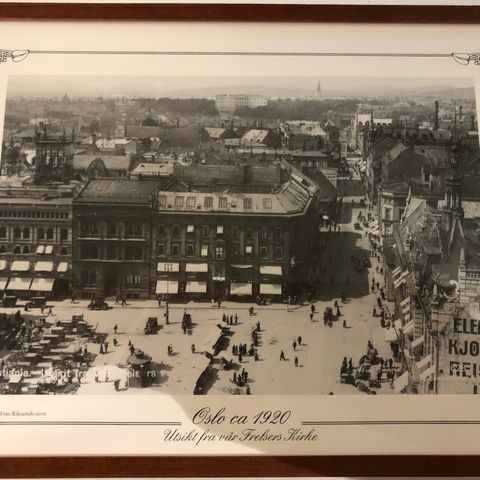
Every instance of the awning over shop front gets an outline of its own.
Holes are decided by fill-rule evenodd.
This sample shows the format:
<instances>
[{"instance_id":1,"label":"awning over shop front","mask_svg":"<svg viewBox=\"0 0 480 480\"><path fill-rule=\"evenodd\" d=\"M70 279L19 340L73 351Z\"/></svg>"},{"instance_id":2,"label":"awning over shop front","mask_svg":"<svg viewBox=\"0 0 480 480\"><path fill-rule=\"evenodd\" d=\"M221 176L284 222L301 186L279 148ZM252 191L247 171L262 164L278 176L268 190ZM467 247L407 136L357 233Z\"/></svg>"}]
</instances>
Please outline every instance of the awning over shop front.
<instances>
[{"instance_id":1,"label":"awning over shop front","mask_svg":"<svg viewBox=\"0 0 480 480\"><path fill-rule=\"evenodd\" d=\"M30 290L32 291L45 292L49 292L53 291L54 279L50 278L34 278L31 284Z\"/></svg>"},{"instance_id":2,"label":"awning over shop front","mask_svg":"<svg viewBox=\"0 0 480 480\"><path fill-rule=\"evenodd\" d=\"M61 262L58 264L57 271L59 273L64 273L68 271L68 263L66 262Z\"/></svg>"},{"instance_id":3,"label":"awning over shop front","mask_svg":"<svg viewBox=\"0 0 480 480\"><path fill-rule=\"evenodd\" d=\"M30 267L30 261L18 260L13 262L12 261L11 270L13 272L24 272L29 271Z\"/></svg>"},{"instance_id":4,"label":"awning over shop front","mask_svg":"<svg viewBox=\"0 0 480 480\"><path fill-rule=\"evenodd\" d=\"M179 272L179 263L174 263L158 262L157 267L157 272L166 272L164 273L173 272Z\"/></svg>"},{"instance_id":5,"label":"awning over shop front","mask_svg":"<svg viewBox=\"0 0 480 480\"><path fill-rule=\"evenodd\" d=\"M35 263L34 271L37 272L52 272L54 268L53 262L47 261L39 261Z\"/></svg>"},{"instance_id":6,"label":"awning over shop front","mask_svg":"<svg viewBox=\"0 0 480 480\"><path fill-rule=\"evenodd\" d=\"M39 254L44 254L45 252L45 246L43 245L39 245L38 247L37 245L36 253Z\"/></svg>"},{"instance_id":7,"label":"awning over shop front","mask_svg":"<svg viewBox=\"0 0 480 480\"><path fill-rule=\"evenodd\" d=\"M322 216L323 220L327 220L330 218L326 215L324 215Z\"/></svg>"},{"instance_id":8,"label":"awning over shop front","mask_svg":"<svg viewBox=\"0 0 480 480\"><path fill-rule=\"evenodd\" d=\"M414 320L410 321L403 327L403 333L407 335L412 333L414 330Z\"/></svg>"},{"instance_id":9,"label":"awning over shop front","mask_svg":"<svg viewBox=\"0 0 480 480\"><path fill-rule=\"evenodd\" d=\"M253 268L253 265L249 264L233 264L231 265L233 268L242 269L249 269Z\"/></svg>"},{"instance_id":10,"label":"awning over shop front","mask_svg":"<svg viewBox=\"0 0 480 480\"><path fill-rule=\"evenodd\" d=\"M51 245L47 245L45 248L45 254L49 254L49 255L53 253L53 246Z\"/></svg>"},{"instance_id":11,"label":"awning over shop front","mask_svg":"<svg viewBox=\"0 0 480 480\"><path fill-rule=\"evenodd\" d=\"M178 293L178 281L168 280L170 281L164 280L158 280L156 284L156 294L174 294Z\"/></svg>"},{"instance_id":12,"label":"awning over shop front","mask_svg":"<svg viewBox=\"0 0 480 480\"><path fill-rule=\"evenodd\" d=\"M435 367L436 366L432 365L424 371L422 372L421 372L419 376L421 380L425 380L426 378L435 373Z\"/></svg>"},{"instance_id":13,"label":"awning over shop front","mask_svg":"<svg viewBox=\"0 0 480 480\"><path fill-rule=\"evenodd\" d=\"M0 260L0 271L2 271L6 269L7 263L5 260Z\"/></svg>"},{"instance_id":14,"label":"awning over shop front","mask_svg":"<svg viewBox=\"0 0 480 480\"><path fill-rule=\"evenodd\" d=\"M207 289L207 282L189 281L187 281L186 286L186 292L189 293L206 293Z\"/></svg>"},{"instance_id":15,"label":"awning over shop front","mask_svg":"<svg viewBox=\"0 0 480 480\"><path fill-rule=\"evenodd\" d=\"M32 279L30 278L15 277L11 277L7 289L9 290L28 291L32 282Z\"/></svg>"},{"instance_id":16,"label":"awning over shop front","mask_svg":"<svg viewBox=\"0 0 480 480\"><path fill-rule=\"evenodd\" d=\"M416 363L417 368L420 370L424 367L429 363L432 363L432 354L429 354L417 362Z\"/></svg>"},{"instance_id":17,"label":"awning over shop front","mask_svg":"<svg viewBox=\"0 0 480 480\"><path fill-rule=\"evenodd\" d=\"M422 334L422 336L418 338L413 341L412 340L411 347L414 348L415 348L421 345L424 341L424 337Z\"/></svg>"},{"instance_id":18,"label":"awning over shop front","mask_svg":"<svg viewBox=\"0 0 480 480\"><path fill-rule=\"evenodd\" d=\"M252 295L252 284L248 283L231 282L230 290L230 294L233 295L243 296L248 295Z\"/></svg>"},{"instance_id":19,"label":"awning over shop front","mask_svg":"<svg viewBox=\"0 0 480 480\"><path fill-rule=\"evenodd\" d=\"M208 264L206 263L187 263L186 266L186 272L193 272L197 273L198 272L208 272Z\"/></svg>"},{"instance_id":20,"label":"awning over shop front","mask_svg":"<svg viewBox=\"0 0 480 480\"><path fill-rule=\"evenodd\" d=\"M277 284L260 284L260 294L281 295L282 293L282 289L281 285Z\"/></svg>"},{"instance_id":21,"label":"awning over shop front","mask_svg":"<svg viewBox=\"0 0 480 480\"><path fill-rule=\"evenodd\" d=\"M6 277L0 277L0 290L5 290L6 287L8 282L8 278Z\"/></svg>"},{"instance_id":22,"label":"awning over shop front","mask_svg":"<svg viewBox=\"0 0 480 480\"><path fill-rule=\"evenodd\" d=\"M270 266L266 265L268 266L260 266L260 274L271 275L276 275L281 276L282 274L282 267L280 266Z\"/></svg>"},{"instance_id":23,"label":"awning over shop front","mask_svg":"<svg viewBox=\"0 0 480 480\"><path fill-rule=\"evenodd\" d=\"M402 392L408 385L409 379L409 375L408 371L406 371L396 379L394 381L394 390L397 394Z\"/></svg>"}]
</instances>

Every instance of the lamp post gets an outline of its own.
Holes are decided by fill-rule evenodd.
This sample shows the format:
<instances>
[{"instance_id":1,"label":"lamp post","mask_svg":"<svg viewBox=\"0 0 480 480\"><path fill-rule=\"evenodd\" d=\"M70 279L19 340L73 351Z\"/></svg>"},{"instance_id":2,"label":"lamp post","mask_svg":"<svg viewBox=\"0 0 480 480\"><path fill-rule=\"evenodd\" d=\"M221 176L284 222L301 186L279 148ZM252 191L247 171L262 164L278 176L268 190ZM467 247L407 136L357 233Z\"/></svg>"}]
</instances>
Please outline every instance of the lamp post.
<instances>
[{"instance_id":1,"label":"lamp post","mask_svg":"<svg viewBox=\"0 0 480 480\"><path fill-rule=\"evenodd\" d=\"M169 263L165 263L164 266L164 270L167 274L167 284L166 303L166 322L168 325L169 321L169 274L173 269L173 264Z\"/></svg>"}]
</instances>

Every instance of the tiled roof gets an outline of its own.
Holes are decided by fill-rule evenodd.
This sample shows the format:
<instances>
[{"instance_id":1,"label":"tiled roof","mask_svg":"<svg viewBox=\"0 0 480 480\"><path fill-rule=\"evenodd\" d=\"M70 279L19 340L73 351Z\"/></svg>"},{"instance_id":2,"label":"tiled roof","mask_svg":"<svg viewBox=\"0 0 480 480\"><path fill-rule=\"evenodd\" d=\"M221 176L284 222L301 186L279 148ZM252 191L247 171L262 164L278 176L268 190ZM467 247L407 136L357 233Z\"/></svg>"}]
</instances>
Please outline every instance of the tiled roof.
<instances>
[{"instance_id":1,"label":"tiled roof","mask_svg":"<svg viewBox=\"0 0 480 480\"><path fill-rule=\"evenodd\" d=\"M246 132L242 138L242 142L254 142L261 143L265 140L269 133L269 131L267 130L252 129L247 132Z\"/></svg>"},{"instance_id":2,"label":"tiled roof","mask_svg":"<svg viewBox=\"0 0 480 480\"><path fill-rule=\"evenodd\" d=\"M156 189L156 182L152 181L139 181L123 179L103 179L101 180L92 180L86 184L85 188L80 193L74 201L74 203L117 203L140 204L152 204L154 197L153 195Z\"/></svg>"},{"instance_id":3,"label":"tiled roof","mask_svg":"<svg viewBox=\"0 0 480 480\"><path fill-rule=\"evenodd\" d=\"M303 184L304 178L299 176L294 178L292 174L292 179L284 184L277 192L273 193L192 192L181 192L163 191L159 192L158 211L170 212L226 213L235 214L254 214L271 215L300 213L306 208L311 197L311 190L316 188L310 181L309 187Z\"/></svg>"},{"instance_id":4,"label":"tiled roof","mask_svg":"<svg viewBox=\"0 0 480 480\"><path fill-rule=\"evenodd\" d=\"M123 156L105 155L101 156L97 155L76 155L73 160L74 170L86 170L94 160L99 159L103 162L107 170L129 170L131 160L129 156Z\"/></svg>"}]
</instances>

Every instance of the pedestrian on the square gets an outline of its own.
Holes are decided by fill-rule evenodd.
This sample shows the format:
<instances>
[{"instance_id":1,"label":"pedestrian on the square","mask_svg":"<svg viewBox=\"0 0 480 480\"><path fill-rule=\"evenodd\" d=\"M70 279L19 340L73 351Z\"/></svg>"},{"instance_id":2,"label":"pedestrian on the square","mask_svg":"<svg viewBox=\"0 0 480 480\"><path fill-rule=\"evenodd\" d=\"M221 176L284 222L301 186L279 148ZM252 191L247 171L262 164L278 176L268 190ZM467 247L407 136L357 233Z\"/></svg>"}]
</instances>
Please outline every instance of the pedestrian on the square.
<instances>
[{"instance_id":1,"label":"pedestrian on the square","mask_svg":"<svg viewBox=\"0 0 480 480\"><path fill-rule=\"evenodd\" d=\"M118 325L116 324L115 324L113 329L115 334L117 334L118 329Z\"/></svg>"},{"instance_id":2,"label":"pedestrian on the square","mask_svg":"<svg viewBox=\"0 0 480 480\"><path fill-rule=\"evenodd\" d=\"M373 317L376 317L377 315L376 308L374 305L373 310Z\"/></svg>"},{"instance_id":3,"label":"pedestrian on the square","mask_svg":"<svg viewBox=\"0 0 480 480\"><path fill-rule=\"evenodd\" d=\"M97 382L99 382L99 377L98 372L95 372L95 378L94 376L95 382L99 383Z\"/></svg>"},{"instance_id":4,"label":"pedestrian on the square","mask_svg":"<svg viewBox=\"0 0 480 480\"><path fill-rule=\"evenodd\" d=\"M109 380L108 370L107 372L106 370L105 375L105 382L108 382Z\"/></svg>"},{"instance_id":5,"label":"pedestrian on the square","mask_svg":"<svg viewBox=\"0 0 480 480\"><path fill-rule=\"evenodd\" d=\"M311 313L314 314L316 310L315 306L313 303L311 306Z\"/></svg>"},{"instance_id":6,"label":"pedestrian on the square","mask_svg":"<svg viewBox=\"0 0 480 480\"><path fill-rule=\"evenodd\" d=\"M221 300L220 297L217 301L218 308L221 308Z\"/></svg>"},{"instance_id":7,"label":"pedestrian on the square","mask_svg":"<svg viewBox=\"0 0 480 480\"><path fill-rule=\"evenodd\" d=\"M237 376L236 372L233 372L233 383L235 383L236 385L237 380Z\"/></svg>"},{"instance_id":8,"label":"pedestrian on the square","mask_svg":"<svg viewBox=\"0 0 480 480\"><path fill-rule=\"evenodd\" d=\"M380 297L380 295L377 299L377 303L380 309L381 307L382 309L382 301Z\"/></svg>"},{"instance_id":9,"label":"pedestrian on the square","mask_svg":"<svg viewBox=\"0 0 480 480\"><path fill-rule=\"evenodd\" d=\"M340 307L337 307L336 316L338 317L342 316L341 312L339 308Z\"/></svg>"},{"instance_id":10,"label":"pedestrian on the square","mask_svg":"<svg viewBox=\"0 0 480 480\"><path fill-rule=\"evenodd\" d=\"M124 293L122 296L122 301L121 305L122 307L127 305L126 295Z\"/></svg>"},{"instance_id":11,"label":"pedestrian on the square","mask_svg":"<svg viewBox=\"0 0 480 480\"><path fill-rule=\"evenodd\" d=\"M353 371L353 365L352 358L350 358L348 362L348 365L349 371Z\"/></svg>"},{"instance_id":12,"label":"pedestrian on the square","mask_svg":"<svg viewBox=\"0 0 480 480\"><path fill-rule=\"evenodd\" d=\"M281 350L280 355L280 360L283 361L281 360L285 361L285 355L283 350Z\"/></svg>"},{"instance_id":13,"label":"pedestrian on the square","mask_svg":"<svg viewBox=\"0 0 480 480\"><path fill-rule=\"evenodd\" d=\"M72 291L71 296L71 302L69 303L74 304L76 303L76 297L74 293Z\"/></svg>"},{"instance_id":14,"label":"pedestrian on the square","mask_svg":"<svg viewBox=\"0 0 480 480\"><path fill-rule=\"evenodd\" d=\"M227 318L225 313L223 313L222 318L222 322L225 323L226 323Z\"/></svg>"},{"instance_id":15,"label":"pedestrian on the square","mask_svg":"<svg viewBox=\"0 0 480 480\"><path fill-rule=\"evenodd\" d=\"M116 298L114 304L117 305L119 305L121 302L119 293L118 295L117 293Z\"/></svg>"},{"instance_id":16,"label":"pedestrian on the square","mask_svg":"<svg viewBox=\"0 0 480 480\"><path fill-rule=\"evenodd\" d=\"M302 343L302 337L300 336L299 335L297 339L298 345L301 345Z\"/></svg>"},{"instance_id":17,"label":"pedestrian on the square","mask_svg":"<svg viewBox=\"0 0 480 480\"><path fill-rule=\"evenodd\" d=\"M128 342L128 346L131 347L132 345L132 343L130 339Z\"/></svg>"},{"instance_id":18,"label":"pedestrian on the square","mask_svg":"<svg viewBox=\"0 0 480 480\"><path fill-rule=\"evenodd\" d=\"M388 361L389 365L389 368L392 369L393 367L393 360L391 357Z\"/></svg>"},{"instance_id":19,"label":"pedestrian on the square","mask_svg":"<svg viewBox=\"0 0 480 480\"><path fill-rule=\"evenodd\" d=\"M109 342L107 341L104 342L105 349L105 353L107 353L108 349Z\"/></svg>"},{"instance_id":20,"label":"pedestrian on the square","mask_svg":"<svg viewBox=\"0 0 480 480\"><path fill-rule=\"evenodd\" d=\"M296 351L297 344L295 340L294 340L292 344L293 350Z\"/></svg>"},{"instance_id":21,"label":"pedestrian on the square","mask_svg":"<svg viewBox=\"0 0 480 480\"><path fill-rule=\"evenodd\" d=\"M242 363L243 358L241 354L239 354L238 357L239 363Z\"/></svg>"},{"instance_id":22,"label":"pedestrian on the square","mask_svg":"<svg viewBox=\"0 0 480 480\"><path fill-rule=\"evenodd\" d=\"M339 305L337 300L335 300L334 303L334 307L337 308L338 308L338 304Z\"/></svg>"},{"instance_id":23,"label":"pedestrian on the square","mask_svg":"<svg viewBox=\"0 0 480 480\"><path fill-rule=\"evenodd\" d=\"M246 393L247 395L251 395L251 390L249 385L247 385L246 389Z\"/></svg>"},{"instance_id":24,"label":"pedestrian on the square","mask_svg":"<svg viewBox=\"0 0 480 480\"><path fill-rule=\"evenodd\" d=\"M313 321L313 317L314 317L313 313L309 313L311 314L309 316L311 321Z\"/></svg>"},{"instance_id":25,"label":"pedestrian on the square","mask_svg":"<svg viewBox=\"0 0 480 480\"><path fill-rule=\"evenodd\" d=\"M100 347L99 352L100 354L104 354L104 348L103 343L100 343Z\"/></svg>"},{"instance_id":26,"label":"pedestrian on the square","mask_svg":"<svg viewBox=\"0 0 480 480\"><path fill-rule=\"evenodd\" d=\"M239 324L238 323L238 319L239 317L237 313L236 312L234 317L235 321L235 325Z\"/></svg>"},{"instance_id":27,"label":"pedestrian on the square","mask_svg":"<svg viewBox=\"0 0 480 480\"><path fill-rule=\"evenodd\" d=\"M118 345L118 342L115 336L113 339L113 345L116 346Z\"/></svg>"},{"instance_id":28,"label":"pedestrian on the square","mask_svg":"<svg viewBox=\"0 0 480 480\"><path fill-rule=\"evenodd\" d=\"M233 315L230 315L230 325L233 325L233 320L234 322L233 318L234 319Z\"/></svg>"},{"instance_id":29,"label":"pedestrian on the square","mask_svg":"<svg viewBox=\"0 0 480 480\"><path fill-rule=\"evenodd\" d=\"M134 355L135 349L133 345L133 343L129 348L131 356L132 355Z\"/></svg>"},{"instance_id":30,"label":"pedestrian on the square","mask_svg":"<svg viewBox=\"0 0 480 480\"><path fill-rule=\"evenodd\" d=\"M294 361L295 367L298 367L298 358L299 357L295 356Z\"/></svg>"}]
</instances>

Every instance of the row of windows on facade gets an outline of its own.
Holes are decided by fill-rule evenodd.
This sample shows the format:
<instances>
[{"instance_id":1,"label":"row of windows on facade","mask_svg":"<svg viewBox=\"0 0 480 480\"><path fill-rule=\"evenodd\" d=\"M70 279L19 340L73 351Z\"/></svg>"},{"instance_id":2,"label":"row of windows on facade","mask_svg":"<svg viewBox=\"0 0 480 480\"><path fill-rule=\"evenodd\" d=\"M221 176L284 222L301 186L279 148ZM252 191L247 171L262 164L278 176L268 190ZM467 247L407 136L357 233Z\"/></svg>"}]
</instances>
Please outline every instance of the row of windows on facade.
<instances>
[{"instance_id":1,"label":"row of windows on facade","mask_svg":"<svg viewBox=\"0 0 480 480\"><path fill-rule=\"evenodd\" d=\"M113 245L109 245L104 249L99 248L96 244L81 245L81 258L87 260L144 260L144 251L143 247L135 245L129 245L123 249ZM222 246L215 246L212 251L213 258L221 260L225 258L225 248ZM182 256L182 244L171 244L170 253L171 256ZM197 255L196 249L194 244L186 244L185 255L193 257ZM167 250L165 244L157 244L157 255L162 256L167 255ZM261 245L259 252L261 258L269 258L269 248ZM238 257L242 256L239 244L232 246L232 257ZM255 255L255 247L252 245L246 245L244 251L244 255ZM274 258L283 258L283 247L274 247ZM209 256L209 247L203 244L200 251L200 256L205 258Z\"/></svg>"},{"instance_id":2,"label":"row of windows on facade","mask_svg":"<svg viewBox=\"0 0 480 480\"><path fill-rule=\"evenodd\" d=\"M225 248L222 246L214 246L212 250L213 258L221 260L225 258ZM173 243L170 247L170 256L181 256L182 252L182 243ZM197 254L196 249L194 244L186 244L185 256L196 256ZM165 244L159 243L161 244L157 244L157 255L162 256L167 256L167 249ZM260 246L259 253L260 253L260 257L265 259L270 258L268 246ZM255 247L252 245L245 245L243 254L251 256L255 255ZM232 245L232 257L241 257L242 255L240 245ZM274 258L278 259L283 258L283 248L278 246L274 248ZM201 245L200 257L209 257L209 245Z\"/></svg>"},{"instance_id":3,"label":"row of windows on facade","mask_svg":"<svg viewBox=\"0 0 480 480\"><path fill-rule=\"evenodd\" d=\"M197 198L194 196L189 196L185 197L180 195L175 197L173 206L176 208L182 208L185 206L188 208L195 208L197 205ZM207 209L214 207L214 197L206 196L203 201L203 207ZM250 197L243 197L243 208L249 210L253 208L253 199ZM219 197L217 207L221 209L228 208L228 197ZM263 209L272 209L272 199L267 197L263 197ZM163 208L167 207L168 196L160 195L159 200L159 206ZM235 208L237 205L235 201L231 201L230 206ZM197 206L201 206L201 202L199 202Z\"/></svg>"},{"instance_id":4,"label":"row of windows on facade","mask_svg":"<svg viewBox=\"0 0 480 480\"><path fill-rule=\"evenodd\" d=\"M179 225L173 225L171 228L172 237L179 237L183 228ZM165 225L159 225L158 230L159 237L165 237L170 229ZM211 225L204 225L201 227L203 236L206 237L210 236L212 229ZM241 230L239 226L232 226L230 230L232 237L240 237ZM260 238L265 239L269 238L269 227L261 227L260 232ZM275 238L281 239L283 235L283 231L281 227L275 227L274 232ZM245 236L248 238L254 238L254 230L249 227L245 227ZM223 225L217 225L215 232L218 235L223 235L225 230ZM195 232L195 226L191 224L186 226L186 234L192 234Z\"/></svg>"},{"instance_id":5,"label":"row of windows on facade","mask_svg":"<svg viewBox=\"0 0 480 480\"><path fill-rule=\"evenodd\" d=\"M88 221L90 222L82 222L81 227L82 236L87 237L100 235L100 228L98 222ZM127 237L140 238L144 238L144 226L141 224L126 224L125 229L125 234ZM117 223L108 223L106 230L107 237L117 237L119 233L119 228ZM178 237L181 235L182 227L179 225L174 225L171 227L172 237ZM260 237L263 239L269 239L269 231L268 227L262 227L260 231ZM202 233L205 237L210 236L212 229L210 225L202 225ZM162 237L167 235L168 227L164 225L158 226L158 234ZM240 237L240 226L231 226L231 233L233 237ZM283 235L283 231L280 227L276 227L274 231L275 238L281 239ZM224 235L224 225L217 225L215 231L217 235ZM193 234L195 231L195 225L186 225L186 234ZM254 230L246 227L245 234L247 238L253 238L254 234Z\"/></svg>"},{"instance_id":6,"label":"row of windows on facade","mask_svg":"<svg viewBox=\"0 0 480 480\"><path fill-rule=\"evenodd\" d=\"M99 236L101 231L98 222L90 221L86 222L82 222L81 227L81 232L83 237ZM144 226L141 224L125 224L125 234L127 237L140 238L144 238ZM118 237L119 233L119 227L117 223L108 223L106 229L106 233L108 237Z\"/></svg>"},{"instance_id":7,"label":"row of windows on facade","mask_svg":"<svg viewBox=\"0 0 480 480\"><path fill-rule=\"evenodd\" d=\"M106 249L102 249L96 244L90 244L86 245L82 245L80 250L81 258L85 260L125 260L129 261L136 260L144 260L144 250L142 246L134 245L128 245L123 249L119 248L115 245L108 245Z\"/></svg>"},{"instance_id":8,"label":"row of windows on facade","mask_svg":"<svg viewBox=\"0 0 480 480\"><path fill-rule=\"evenodd\" d=\"M0 211L0 217L7 218L28 218L61 219L68 219L70 216L70 212L65 212L57 211L53 212L47 211Z\"/></svg>"},{"instance_id":9,"label":"row of windows on facade","mask_svg":"<svg viewBox=\"0 0 480 480\"><path fill-rule=\"evenodd\" d=\"M25 255L35 253L40 253L36 249L31 249L29 245L15 245L13 248L12 253L16 255ZM60 255L64 256L69 254L69 250L67 246L62 246L59 250ZM8 246L1 243L0 248L0 254L4 254L8 253ZM53 249L52 252L53 254Z\"/></svg>"},{"instance_id":10,"label":"row of windows on facade","mask_svg":"<svg viewBox=\"0 0 480 480\"><path fill-rule=\"evenodd\" d=\"M13 230L13 239L23 239L27 240L30 239L33 232L33 230L28 227L20 228L16 226ZM37 239L42 240L54 240L54 228L45 228L41 227L36 230L37 235ZM60 231L60 240L64 241L68 240L68 229L62 228ZM0 227L0 239L7 239L7 227Z\"/></svg>"},{"instance_id":11,"label":"row of windows on facade","mask_svg":"<svg viewBox=\"0 0 480 480\"><path fill-rule=\"evenodd\" d=\"M83 286L88 287L95 287L97 284L97 274L95 270L84 270L82 273L82 282ZM141 283L141 275L137 274L127 274L125 278L125 282L127 286L139 286Z\"/></svg>"}]
</instances>

